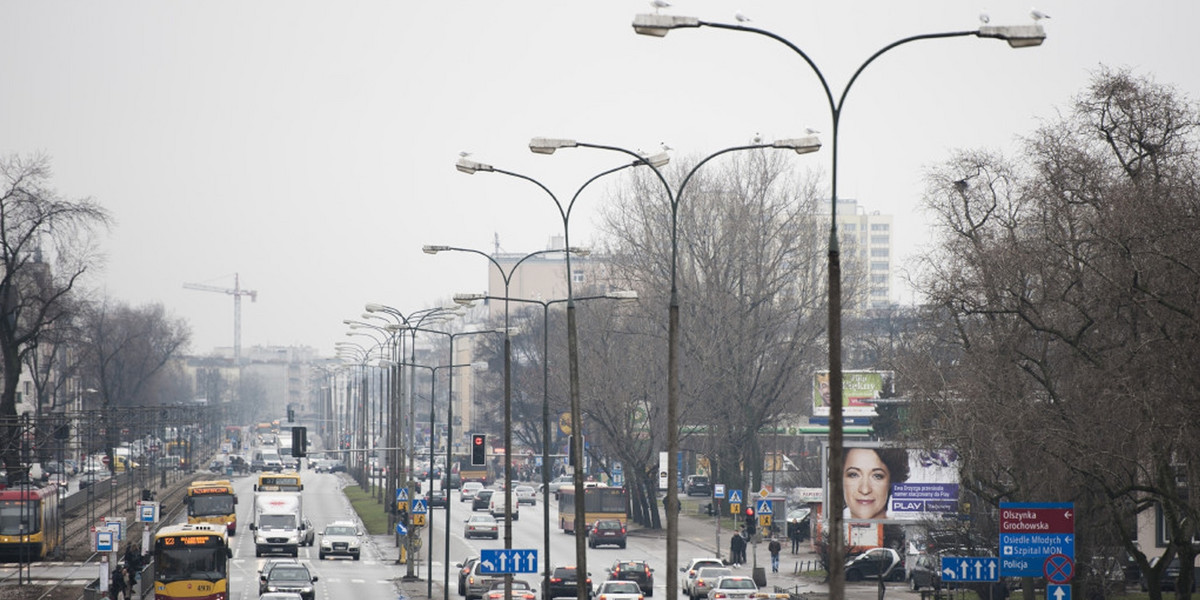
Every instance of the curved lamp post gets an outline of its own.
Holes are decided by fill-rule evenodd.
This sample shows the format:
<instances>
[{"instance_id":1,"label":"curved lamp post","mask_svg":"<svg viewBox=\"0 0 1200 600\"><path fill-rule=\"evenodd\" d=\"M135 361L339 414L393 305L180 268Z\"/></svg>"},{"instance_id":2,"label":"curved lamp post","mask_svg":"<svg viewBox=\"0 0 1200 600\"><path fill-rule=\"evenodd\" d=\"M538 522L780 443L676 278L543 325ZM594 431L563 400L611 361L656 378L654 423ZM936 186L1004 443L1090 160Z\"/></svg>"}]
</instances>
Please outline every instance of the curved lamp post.
<instances>
[{"instance_id":1,"label":"curved lamp post","mask_svg":"<svg viewBox=\"0 0 1200 600\"><path fill-rule=\"evenodd\" d=\"M507 330L507 302L539 304L543 309L543 352L542 356L543 370L542 427L543 425L542 446L543 517L544 539L543 578L545 589L549 589L551 572L550 521L549 517L550 505L550 444L549 440L551 428L549 414L548 379L548 318L549 308L552 304L568 302L566 298L546 301L531 299L508 298L507 293L503 298L484 294L455 294L453 298L455 302L470 307L475 301L499 299L506 300L506 332ZM585 301L597 299L636 300L638 296L636 291L630 290L612 291L600 296L575 297L574 301Z\"/></svg>"},{"instance_id":2,"label":"curved lamp post","mask_svg":"<svg viewBox=\"0 0 1200 600\"><path fill-rule=\"evenodd\" d=\"M633 28L637 34L664 37L671 29L706 27L747 32L765 36L782 43L802 58L818 78L826 95L832 121L831 219L828 257L829 297L828 333L829 337L829 385L839 399L830 403L828 476L830 493L828 511L829 531L839 533L830 537L830 595L833 600L841 600L844 596L844 537L842 533L842 514L844 502L842 477L843 455L841 325L841 267L837 228L838 136L841 114L848 92L864 69L883 54L899 46L916 41L960 37L975 37L1004 40L1013 48L1040 46L1047 35L1039 24L1016 26L986 26L971 30L915 35L892 42L874 53L856 69L836 101L823 73L806 53L790 41L774 33L754 27L703 21L694 17L654 14L639 14L634 17Z\"/></svg>"},{"instance_id":3,"label":"curved lamp post","mask_svg":"<svg viewBox=\"0 0 1200 600\"><path fill-rule=\"evenodd\" d=\"M576 498L584 498L584 486L582 432L578 364L578 347L571 264L571 253L567 252L566 257L567 306L569 386L571 433L570 440L572 453L577 459L573 471L573 480ZM636 159L632 162L602 172L590 178L578 188L566 206L542 183L531 177L460 157L455 166L457 170L466 174L481 172L499 173L527 181L535 185L547 194L556 206L563 224L564 248L571 248L569 233L569 219L576 200L589 185L604 176L632 167L645 165L656 169L670 161L665 153L647 157L631 152ZM576 567L580 573L587 573L586 539L576 535ZM575 506L574 527L576 532L585 530L585 516L583 503L577 502ZM577 600L588 600L589 592L585 576L577 580ZM506 586L506 600L510 599L510 586Z\"/></svg>"},{"instance_id":4,"label":"curved lamp post","mask_svg":"<svg viewBox=\"0 0 1200 600\"><path fill-rule=\"evenodd\" d=\"M670 238L671 242L668 336L668 401L667 412L668 482L665 506L667 529L667 590L676 589L677 584L678 542L678 454L679 450L678 407L679 384L678 367L679 309L677 279L677 263L678 247L677 224L678 209L688 184L700 167L719 156L735 151L772 148L793 150L800 155L820 150L821 142L814 134L803 137L724 148L701 159L685 176L677 190L673 190L657 166L650 165L665 190L671 210ZM535 138L530 143L531 152L552 155L557 149L580 147L612 151L634 156L639 154L622 147L581 142L569 139Z\"/></svg>"}]
</instances>

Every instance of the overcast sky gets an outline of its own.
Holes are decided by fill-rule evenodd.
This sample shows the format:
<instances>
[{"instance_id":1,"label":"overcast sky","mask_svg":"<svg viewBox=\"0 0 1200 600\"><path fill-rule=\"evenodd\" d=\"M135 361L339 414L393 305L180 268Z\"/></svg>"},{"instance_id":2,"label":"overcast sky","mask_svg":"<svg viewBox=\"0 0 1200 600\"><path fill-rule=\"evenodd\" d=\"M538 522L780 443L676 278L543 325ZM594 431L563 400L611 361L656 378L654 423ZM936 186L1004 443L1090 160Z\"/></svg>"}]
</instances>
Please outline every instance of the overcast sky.
<instances>
[{"instance_id":1,"label":"overcast sky","mask_svg":"<svg viewBox=\"0 0 1200 600\"><path fill-rule=\"evenodd\" d=\"M459 154L535 177L566 198L588 177L624 161L613 154L577 149L541 157L526 150L532 136L562 137L652 151L665 141L680 155L705 155L753 137L790 138L813 126L829 144L830 115L817 79L797 55L766 37L714 29L679 30L662 39L633 34L632 16L654 10L643 0L482 2L132 1L81 2L4 0L0 8L0 155L44 153L53 160L55 188L68 197L91 197L112 212L116 222L105 242L106 266L90 283L131 304L159 302L192 325L195 353L233 344L233 296L183 289L185 281L232 288L235 272L259 300L242 302L242 344L310 345L327 354L344 336L343 318L358 318L367 302L386 303L408 313L487 286L485 259L468 255L424 255L422 244L447 244L524 253L542 249L563 226L549 198L528 184L495 174L462 175L452 167ZM1196 28L1200 2L1041 2L1048 39L1041 48L1011 50L1003 42L970 38L921 42L894 50L868 67L851 92L841 122L840 196L896 217L896 249L903 258L930 236L919 206L923 171L959 148L1013 149L1016 139L1065 108L1101 65L1131 68L1194 97L1200 94ZM667 13L732 23L737 10L807 51L838 94L861 61L896 39L919 33L976 29L983 4L955 1L674 0ZM572 243L587 244L604 186L582 197L571 222ZM1026 2L988 2L992 25L1031 23ZM797 167L830 170L829 152L796 157ZM893 300L912 303L911 293L899 292Z\"/></svg>"}]
</instances>

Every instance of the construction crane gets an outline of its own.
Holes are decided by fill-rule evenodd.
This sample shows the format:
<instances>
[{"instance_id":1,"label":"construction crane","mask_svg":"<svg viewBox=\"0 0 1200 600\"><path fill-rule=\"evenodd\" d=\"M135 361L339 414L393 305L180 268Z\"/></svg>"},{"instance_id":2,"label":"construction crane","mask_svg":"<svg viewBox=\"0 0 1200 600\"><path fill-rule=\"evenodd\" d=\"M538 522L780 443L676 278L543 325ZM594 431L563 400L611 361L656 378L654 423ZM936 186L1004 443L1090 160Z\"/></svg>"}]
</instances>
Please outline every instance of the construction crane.
<instances>
[{"instance_id":1,"label":"construction crane","mask_svg":"<svg viewBox=\"0 0 1200 600\"><path fill-rule=\"evenodd\" d=\"M235 281L233 289L203 284L184 283L183 287L187 289L228 294L234 296L234 356L236 365L241 363L241 343L240 339L241 307L241 296L249 296L252 302L256 302L257 290L245 290L240 287L238 274L234 273Z\"/></svg>"}]
</instances>

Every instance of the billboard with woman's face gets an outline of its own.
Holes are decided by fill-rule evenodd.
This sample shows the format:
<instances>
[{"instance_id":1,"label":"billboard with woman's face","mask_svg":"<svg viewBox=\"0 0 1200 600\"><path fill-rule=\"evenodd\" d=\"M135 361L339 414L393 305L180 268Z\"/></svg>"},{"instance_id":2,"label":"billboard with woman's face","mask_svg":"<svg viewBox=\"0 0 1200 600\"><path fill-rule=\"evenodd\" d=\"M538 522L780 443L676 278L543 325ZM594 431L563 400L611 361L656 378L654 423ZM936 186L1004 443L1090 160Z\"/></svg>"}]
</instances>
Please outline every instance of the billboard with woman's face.
<instances>
[{"instance_id":1,"label":"billboard with woman's face","mask_svg":"<svg viewBox=\"0 0 1200 600\"><path fill-rule=\"evenodd\" d=\"M959 512L958 455L951 450L929 451L891 446L875 442L851 443L844 446L842 479L845 505L843 517L846 521L917 520ZM825 498L828 507L828 479L826 475Z\"/></svg>"}]
</instances>

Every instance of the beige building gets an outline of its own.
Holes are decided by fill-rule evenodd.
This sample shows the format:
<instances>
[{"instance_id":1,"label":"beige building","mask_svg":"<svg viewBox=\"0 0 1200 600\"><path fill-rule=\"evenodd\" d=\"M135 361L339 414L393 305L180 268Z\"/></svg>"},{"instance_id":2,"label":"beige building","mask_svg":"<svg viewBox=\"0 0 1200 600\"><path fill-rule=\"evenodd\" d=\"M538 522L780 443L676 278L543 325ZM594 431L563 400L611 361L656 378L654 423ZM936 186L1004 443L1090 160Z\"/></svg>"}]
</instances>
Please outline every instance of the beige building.
<instances>
[{"instance_id":1,"label":"beige building","mask_svg":"<svg viewBox=\"0 0 1200 600\"><path fill-rule=\"evenodd\" d=\"M854 248L856 261L863 265L866 279L865 292L861 301L855 303L852 309L859 310L886 308L892 305L891 293L894 263L892 240L893 217L876 211L867 211L853 199L838 199L838 221L844 253Z\"/></svg>"}]
</instances>

